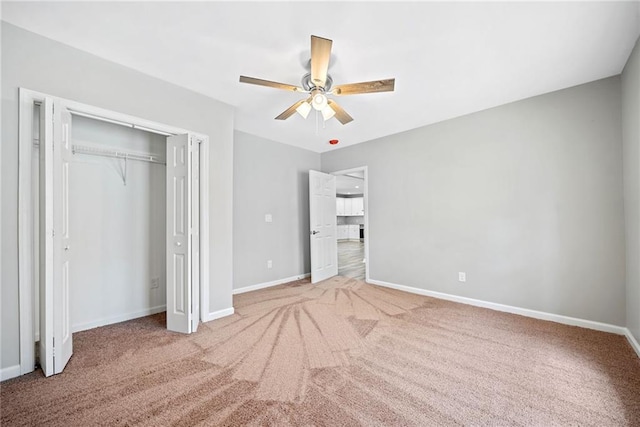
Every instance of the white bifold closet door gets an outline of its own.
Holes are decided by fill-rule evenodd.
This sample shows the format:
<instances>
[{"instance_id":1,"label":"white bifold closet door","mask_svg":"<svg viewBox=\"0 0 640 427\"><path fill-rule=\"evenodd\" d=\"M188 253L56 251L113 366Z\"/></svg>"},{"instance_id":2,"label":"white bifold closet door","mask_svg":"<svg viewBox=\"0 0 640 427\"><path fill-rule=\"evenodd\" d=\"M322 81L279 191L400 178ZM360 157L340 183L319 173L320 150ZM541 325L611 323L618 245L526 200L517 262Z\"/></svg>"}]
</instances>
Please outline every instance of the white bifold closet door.
<instances>
[{"instance_id":1,"label":"white bifold closet door","mask_svg":"<svg viewBox=\"0 0 640 427\"><path fill-rule=\"evenodd\" d=\"M167 137L167 219L167 329L178 332L191 333L196 331L200 317L199 310L200 267L199 262L199 167L199 145L194 136L188 134Z\"/></svg>"},{"instance_id":2,"label":"white bifold closet door","mask_svg":"<svg viewBox=\"0 0 640 427\"><path fill-rule=\"evenodd\" d=\"M62 372L73 352L69 304L69 276L70 266L69 223L69 166L71 155L71 114L51 99L45 98L41 105L40 122L40 160L41 166L40 185L40 204L41 208L40 221L41 244L40 249L40 285L41 293L40 338L39 347L40 361L45 377Z\"/></svg>"},{"instance_id":3,"label":"white bifold closet door","mask_svg":"<svg viewBox=\"0 0 640 427\"><path fill-rule=\"evenodd\" d=\"M72 250L69 232L69 167L72 155L71 128L71 114L56 100L45 98L40 107L40 205L39 220L40 248L40 325L39 358L45 377L62 372L73 353L69 300L70 279L70 255ZM186 134L167 137L167 180L166 193L167 225L166 229L167 243L167 329L178 332L191 333L197 330L200 317L200 178L199 141L195 135Z\"/></svg>"}]
</instances>

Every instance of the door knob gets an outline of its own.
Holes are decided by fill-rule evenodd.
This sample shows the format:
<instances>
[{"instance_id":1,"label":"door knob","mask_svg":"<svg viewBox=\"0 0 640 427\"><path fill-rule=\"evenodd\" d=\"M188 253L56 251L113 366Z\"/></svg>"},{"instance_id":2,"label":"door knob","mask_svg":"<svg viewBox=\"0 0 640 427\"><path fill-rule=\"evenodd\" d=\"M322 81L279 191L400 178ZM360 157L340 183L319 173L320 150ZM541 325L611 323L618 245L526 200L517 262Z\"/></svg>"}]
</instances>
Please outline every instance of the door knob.
<instances>
[{"instance_id":1,"label":"door knob","mask_svg":"<svg viewBox=\"0 0 640 427\"><path fill-rule=\"evenodd\" d=\"M179 247L180 245L181 247L181 242L176 242L175 245Z\"/></svg>"},{"instance_id":2,"label":"door knob","mask_svg":"<svg viewBox=\"0 0 640 427\"><path fill-rule=\"evenodd\" d=\"M319 231L314 230L309 233L312 235L314 235L319 233Z\"/></svg>"},{"instance_id":3,"label":"door knob","mask_svg":"<svg viewBox=\"0 0 640 427\"><path fill-rule=\"evenodd\" d=\"M68 251L70 247L68 245L63 248L65 249L63 250Z\"/></svg>"}]
</instances>

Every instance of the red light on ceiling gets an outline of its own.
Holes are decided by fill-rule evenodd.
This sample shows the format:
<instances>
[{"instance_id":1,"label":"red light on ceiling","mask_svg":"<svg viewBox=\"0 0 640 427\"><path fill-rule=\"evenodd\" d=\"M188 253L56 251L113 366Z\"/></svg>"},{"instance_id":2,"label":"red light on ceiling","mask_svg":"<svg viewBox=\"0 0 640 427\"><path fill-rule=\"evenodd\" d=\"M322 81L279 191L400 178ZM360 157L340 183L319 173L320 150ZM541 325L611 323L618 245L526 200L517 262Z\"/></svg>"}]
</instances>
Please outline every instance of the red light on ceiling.
<instances>
[{"instance_id":1,"label":"red light on ceiling","mask_svg":"<svg viewBox=\"0 0 640 427\"><path fill-rule=\"evenodd\" d=\"M331 145L335 145L338 144L339 140L335 139L331 139L333 140L329 140L329 142Z\"/></svg>"}]
</instances>

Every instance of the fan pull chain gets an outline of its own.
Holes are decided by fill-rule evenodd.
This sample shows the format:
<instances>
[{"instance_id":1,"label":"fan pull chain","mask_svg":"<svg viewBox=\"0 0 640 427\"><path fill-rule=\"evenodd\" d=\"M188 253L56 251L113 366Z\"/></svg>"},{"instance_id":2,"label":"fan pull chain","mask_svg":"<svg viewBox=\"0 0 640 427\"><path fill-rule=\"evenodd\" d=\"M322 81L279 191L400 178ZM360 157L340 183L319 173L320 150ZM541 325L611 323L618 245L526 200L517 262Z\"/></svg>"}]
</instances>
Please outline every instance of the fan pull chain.
<instances>
[{"instance_id":1,"label":"fan pull chain","mask_svg":"<svg viewBox=\"0 0 640 427\"><path fill-rule=\"evenodd\" d=\"M315 112L316 129L315 134L317 137L319 133L319 117L320 113L317 109ZM323 127L321 128L326 129L326 122L323 117L322 123Z\"/></svg>"}]
</instances>

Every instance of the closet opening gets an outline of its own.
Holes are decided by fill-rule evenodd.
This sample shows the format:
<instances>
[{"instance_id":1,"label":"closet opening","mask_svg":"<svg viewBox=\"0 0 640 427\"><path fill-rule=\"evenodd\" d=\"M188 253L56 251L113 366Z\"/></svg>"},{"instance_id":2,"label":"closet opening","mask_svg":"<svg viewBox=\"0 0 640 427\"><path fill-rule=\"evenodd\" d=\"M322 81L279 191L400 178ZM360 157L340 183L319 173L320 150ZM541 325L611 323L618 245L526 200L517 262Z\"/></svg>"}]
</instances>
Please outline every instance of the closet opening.
<instances>
[{"instance_id":1,"label":"closet opening","mask_svg":"<svg viewBox=\"0 0 640 427\"><path fill-rule=\"evenodd\" d=\"M80 116L73 115L72 138L72 154L69 166L69 209L70 261L74 268L70 269L70 295L71 329L75 332L166 311L166 136Z\"/></svg>"},{"instance_id":2,"label":"closet opening","mask_svg":"<svg viewBox=\"0 0 640 427\"><path fill-rule=\"evenodd\" d=\"M68 164L68 190L67 199L69 238L64 247L69 256L69 303L70 328L72 333L166 311L166 158L166 136L73 114L71 130L71 154ZM37 310L36 341L40 335L40 286L34 289ZM36 116L40 124L40 106L35 104ZM38 200L43 198L38 188ZM37 148L38 163L41 152ZM41 232L33 234L39 239ZM37 167L39 177L42 169Z\"/></svg>"},{"instance_id":3,"label":"closet opening","mask_svg":"<svg viewBox=\"0 0 640 427\"><path fill-rule=\"evenodd\" d=\"M208 312L208 263L200 259L208 257L208 137L98 108L21 89L19 198L20 336L20 374L34 371L37 361L46 376L62 372L73 352L72 339L73 333L166 311L166 328L177 332L194 333L202 316Z\"/></svg>"}]
</instances>

